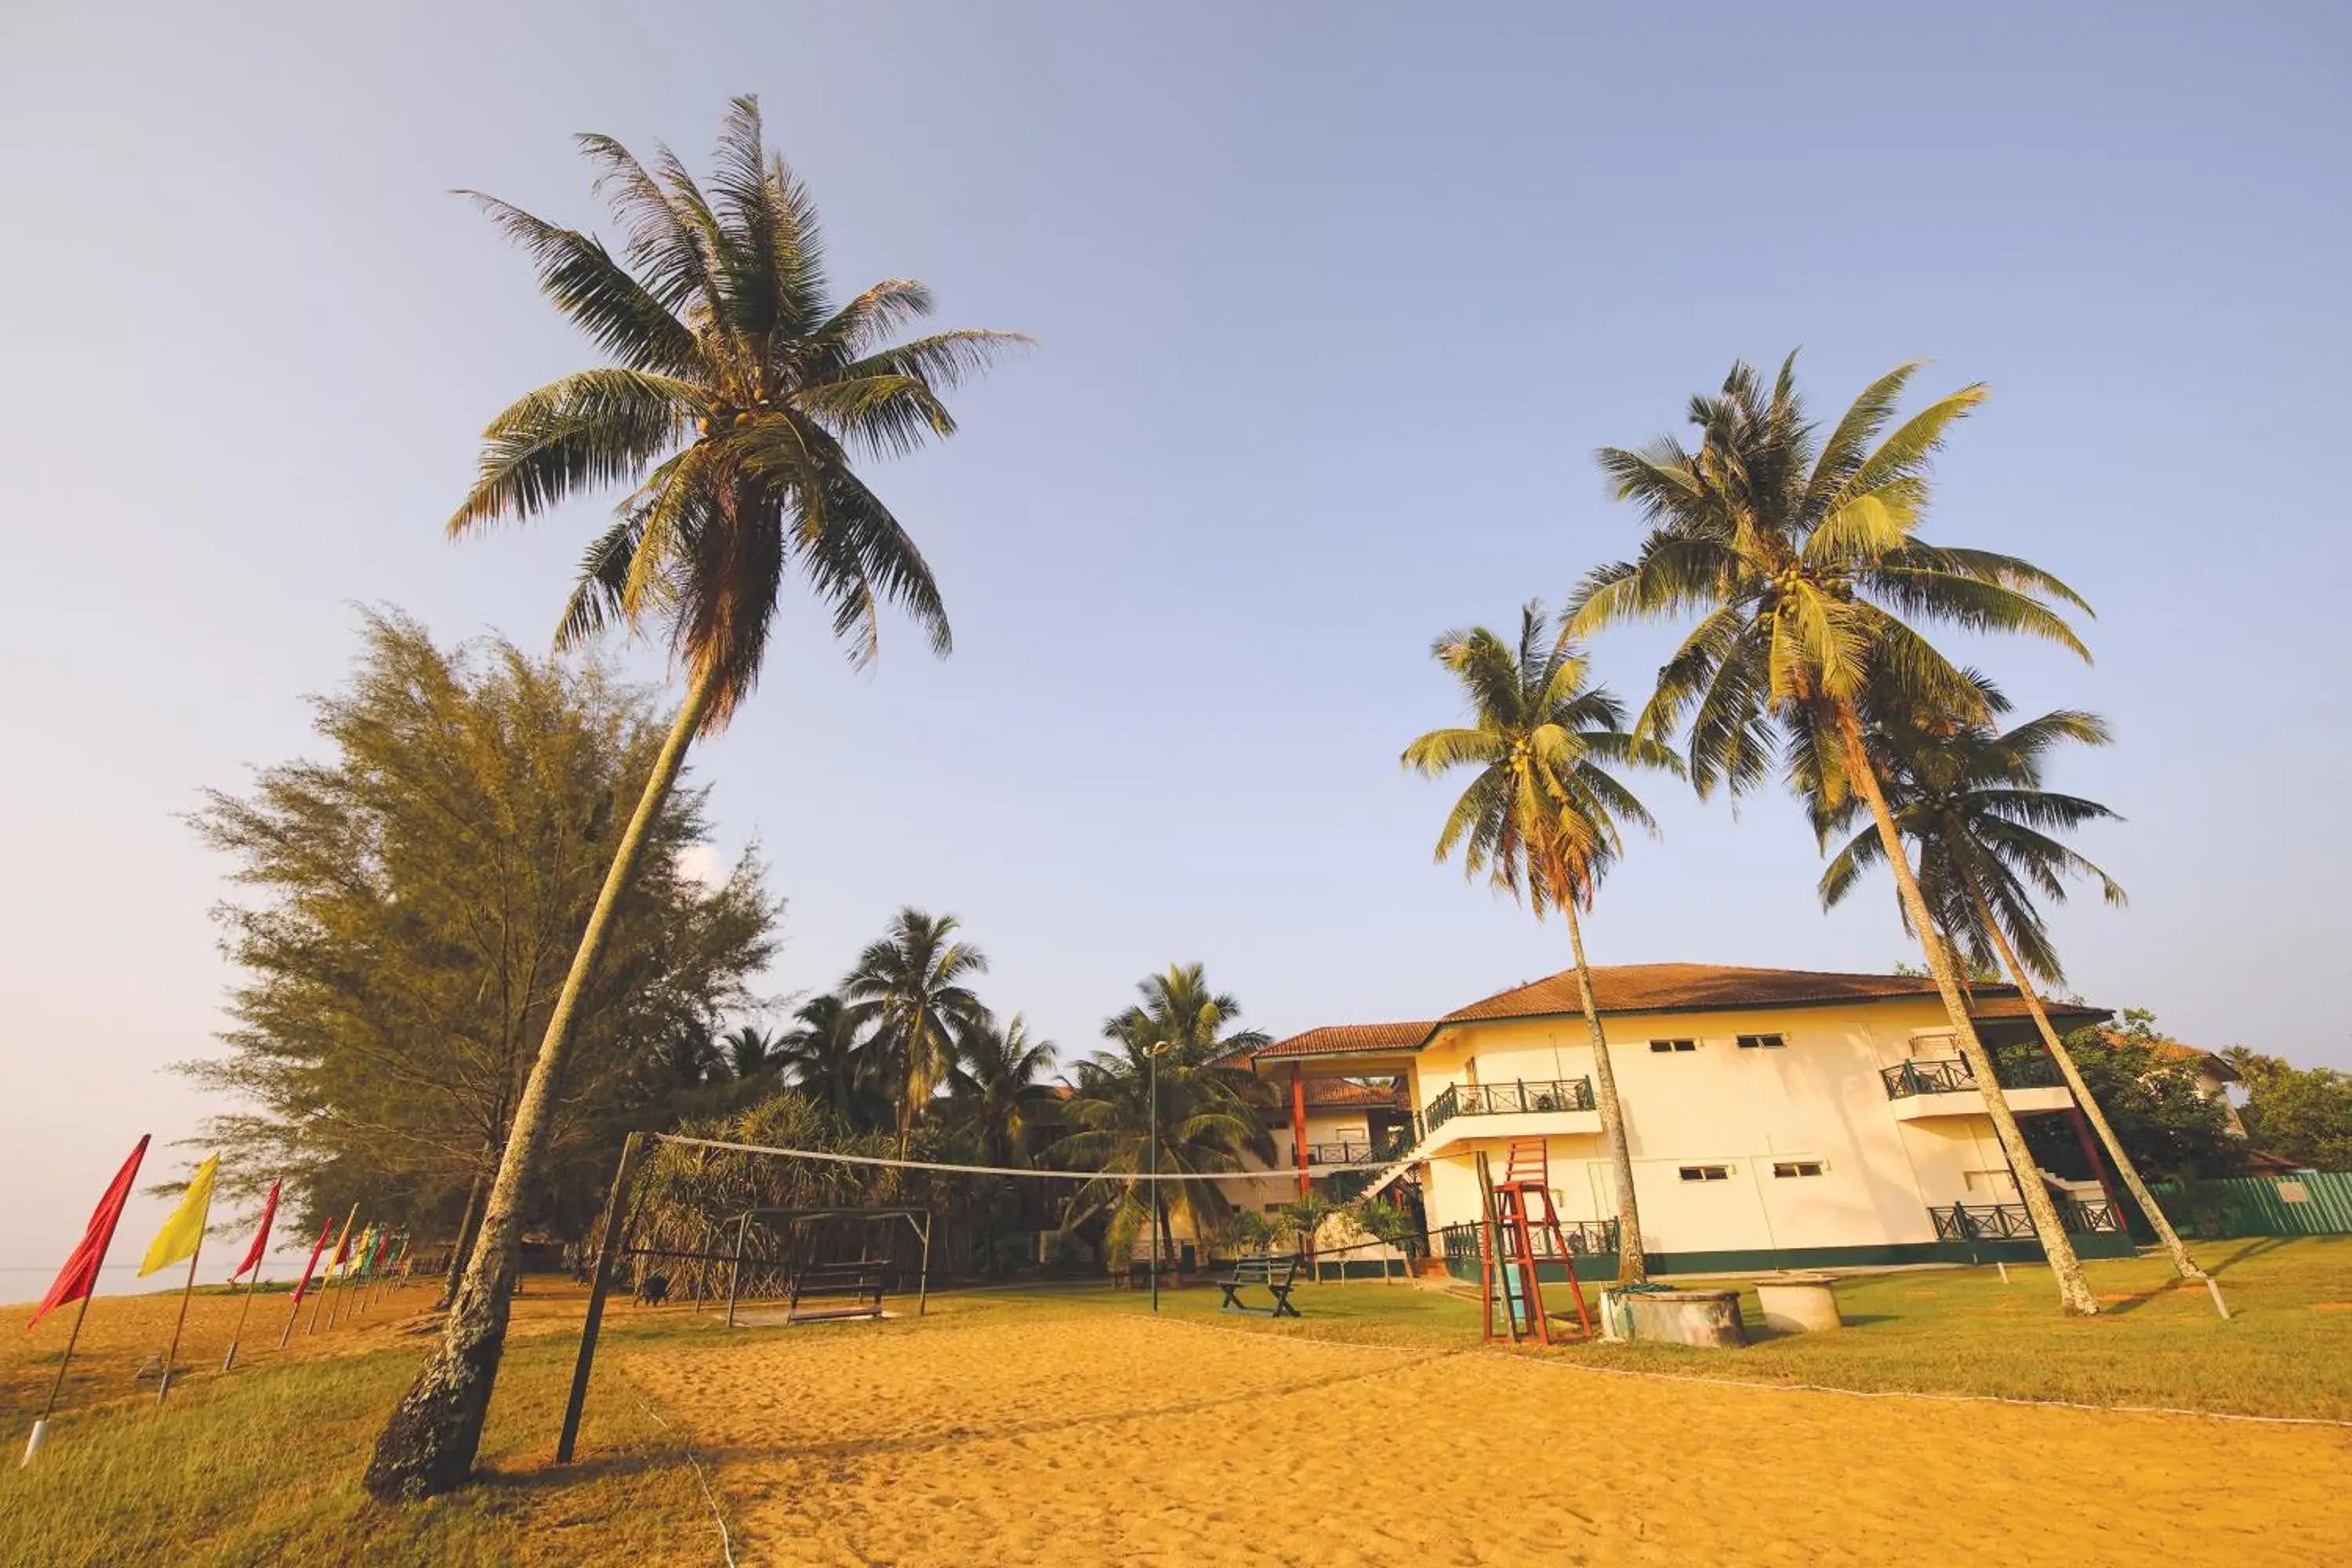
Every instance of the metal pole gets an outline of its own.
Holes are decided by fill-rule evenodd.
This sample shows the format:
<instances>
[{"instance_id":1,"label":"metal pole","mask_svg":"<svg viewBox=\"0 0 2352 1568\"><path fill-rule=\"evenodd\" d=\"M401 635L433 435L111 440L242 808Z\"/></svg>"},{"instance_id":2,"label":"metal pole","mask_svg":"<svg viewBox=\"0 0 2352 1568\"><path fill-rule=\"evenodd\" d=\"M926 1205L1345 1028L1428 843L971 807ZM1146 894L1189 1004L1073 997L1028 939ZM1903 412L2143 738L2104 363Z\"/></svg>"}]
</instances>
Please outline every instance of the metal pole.
<instances>
[{"instance_id":1,"label":"metal pole","mask_svg":"<svg viewBox=\"0 0 2352 1568\"><path fill-rule=\"evenodd\" d=\"M588 1308L556 1451L556 1463L571 1463L584 1405L604 1307L615 1258L625 1245L627 1184L642 1135L633 1131L625 1137L608 1203L605 1234L599 1253Z\"/></svg>"},{"instance_id":2,"label":"metal pole","mask_svg":"<svg viewBox=\"0 0 2352 1568\"><path fill-rule=\"evenodd\" d=\"M1160 1044L1154 1044L1148 1056L1149 1101L1149 1156L1150 1177L1151 1213L1150 1229L1151 1250L1150 1279L1150 1310L1159 1311L1160 1260L1160 1185L1157 1180L1158 1153L1160 1134L1156 1079Z\"/></svg>"},{"instance_id":3,"label":"metal pole","mask_svg":"<svg viewBox=\"0 0 2352 1568\"><path fill-rule=\"evenodd\" d=\"M747 1210L739 1222L738 1236L730 1268L730 1289L726 1323L730 1329L736 1326L737 1307L744 1252L751 1214Z\"/></svg>"},{"instance_id":4,"label":"metal pole","mask_svg":"<svg viewBox=\"0 0 2352 1568\"><path fill-rule=\"evenodd\" d=\"M927 1308L929 1265L931 1234L931 1220L929 1213L926 1209L920 1232L921 1241L921 1272L919 1286L919 1317L925 1315Z\"/></svg>"}]
</instances>

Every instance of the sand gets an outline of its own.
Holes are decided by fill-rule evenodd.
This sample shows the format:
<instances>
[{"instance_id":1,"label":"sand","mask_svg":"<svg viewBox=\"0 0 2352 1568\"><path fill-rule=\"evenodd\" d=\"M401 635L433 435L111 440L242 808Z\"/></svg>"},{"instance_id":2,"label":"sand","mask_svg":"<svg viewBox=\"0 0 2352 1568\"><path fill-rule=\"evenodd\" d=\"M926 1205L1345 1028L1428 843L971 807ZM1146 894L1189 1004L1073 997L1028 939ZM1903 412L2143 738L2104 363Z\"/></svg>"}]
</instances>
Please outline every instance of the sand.
<instances>
[{"instance_id":1,"label":"sand","mask_svg":"<svg viewBox=\"0 0 2352 1568\"><path fill-rule=\"evenodd\" d=\"M946 1317L914 1324L844 1324L756 1332L692 1353L642 1349L614 1359L695 1442L736 1520L745 1564L1191 1564L1909 1563L1914 1563L2305 1564L2352 1560L2352 1430L1732 1387L1601 1374L1523 1352L1398 1349L1315 1342L1167 1319Z\"/></svg>"}]
</instances>

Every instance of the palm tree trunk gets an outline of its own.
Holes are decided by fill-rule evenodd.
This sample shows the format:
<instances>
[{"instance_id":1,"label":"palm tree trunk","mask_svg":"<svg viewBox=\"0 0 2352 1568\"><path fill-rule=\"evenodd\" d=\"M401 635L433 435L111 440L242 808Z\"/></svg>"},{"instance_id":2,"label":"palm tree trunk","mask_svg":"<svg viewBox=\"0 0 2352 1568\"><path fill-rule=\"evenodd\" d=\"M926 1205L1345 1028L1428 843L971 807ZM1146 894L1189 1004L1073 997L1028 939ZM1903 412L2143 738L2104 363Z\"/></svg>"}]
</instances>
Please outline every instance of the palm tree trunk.
<instances>
[{"instance_id":1,"label":"palm tree trunk","mask_svg":"<svg viewBox=\"0 0 2352 1568\"><path fill-rule=\"evenodd\" d=\"M1971 902L1980 925L1990 935L2039 1030L2048 1052L2056 1062L2070 1090L2104 1146L2131 1196L2150 1221L2181 1279L2202 1283L2207 1277L2153 1197L2080 1073L2079 1068L2059 1039L2038 994L1991 910L1973 870L1963 868Z\"/></svg>"},{"instance_id":2,"label":"palm tree trunk","mask_svg":"<svg viewBox=\"0 0 2352 1568\"><path fill-rule=\"evenodd\" d=\"M522 1208L549 1130L577 1009L622 900L715 690L716 678L708 670L698 673L662 747L610 867L549 1020L543 1041L530 1069L483 1214L481 1225L439 1345L386 1422L362 1480L366 1490L380 1501L404 1500L455 1489L470 1476L499 1365L515 1281Z\"/></svg>"},{"instance_id":3,"label":"palm tree trunk","mask_svg":"<svg viewBox=\"0 0 2352 1568\"><path fill-rule=\"evenodd\" d=\"M1589 1026L1595 1060L1596 1099L1617 1196L1619 1232L1618 1284L1642 1283L1647 1280L1646 1259L1624 1123L1611 1058L1591 987L1574 898L1560 900L1570 937L1581 1005Z\"/></svg>"},{"instance_id":4,"label":"palm tree trunk","mask_svg":"<svg viewBox=\"0 0 2352 1568\"><path fill-rule=\"evenodd\" d=\"M477 1215L484 1184L484 1173L478 1167L470 1184L446 1269L441 1296L436 1304L436 1310L446 1310L454 1303L469 1254L467 1240Z\"/></svg>"},{"instance_id":5,"label":"palm tree trunk","mask_svg":"<svg viewBox=\"0 0 2352 1568\"><path fill-rule=\"evenodd\" d=\"M1950 953L1930 915L1865 746L1855 710L1844 702L1836 704L1835 717L1853 786L1871 808L1902 905L1919 940L1955 1032L1962 1057L1984 1096L1987 1110L2058 1286L2063 1310L2071 1315L2096 1315L2099 1306L2083 1276L2081 1267L1974 1027Z\"/></svg>"}]
</instances>

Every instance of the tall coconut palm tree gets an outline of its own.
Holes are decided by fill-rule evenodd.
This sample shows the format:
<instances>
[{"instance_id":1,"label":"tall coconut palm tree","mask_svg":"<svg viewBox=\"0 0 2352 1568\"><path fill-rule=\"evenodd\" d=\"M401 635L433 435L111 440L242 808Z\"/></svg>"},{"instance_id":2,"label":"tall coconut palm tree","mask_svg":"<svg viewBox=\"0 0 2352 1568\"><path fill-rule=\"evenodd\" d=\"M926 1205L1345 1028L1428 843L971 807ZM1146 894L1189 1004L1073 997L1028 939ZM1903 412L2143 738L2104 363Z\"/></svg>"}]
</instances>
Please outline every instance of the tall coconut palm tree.
<instances>
[{"instance_id":1,"label":"tall coconut palm tree","mask_svg":"<svg viewBox=\"0 0 2352 1568\"><path fill-rule=\"evenodd\" d=\"M1059 1099L1059 1089L1046 1078L1054 1068L1055 1048L1051 1041L1031 1038L1024 1017L1018 1014L1002 1026L985 1018L964 1029L959 1037L955 1063L948 1074L955 1118L985 1164L1023 1165L1029 1163L1030 1134L1045 1111Z\"/></svg>"},{"instance_id":2,"label":"tall coconut palm tree","mask_svg":"<svg viewBox=\"0 0 2352 1568\"><path fill-rule=\"evenodd\" d=\"M589 546L558 640L579 643L611 623L660 626L688 678L687 694L620 840L528 1078L440 1346L388 1421L365 1475L367 1490L385 1500L447 1490L469 1476L502 1349L522 1211L561 1084L577 1005L692 739L719 731L754 687L788 576L803 580L857 661L874 656L878 606L887 600L910 615L940 655L949 649L948 618L928 564L896 517L856 473L856 458L901 453L956 428L941 395L1019 339L992 331L957 331L890 341L932 306L922 284L887 279L839 305L829 299L815 206L782 159L767 155L756 100L745 97L726 116L708 189L665 148L648 167L609 136L580 141L624 236L618 258L593 234L561 226L485 195L476 199L535 263L541 291L593 340L612 363L565 376L522 397L489 424L478 479L448 525L455 536L536 517L574 498L625 486L615 521Z\"/></svg>"},{"instance_id":3,"label":"tall coconut palm tree","mask_svg":"<svg viewBox=\"0 0 2352 1568\"><path fill-rule=\"evenodd\" d=\"M1056 1163L1106 1173L1111 1179L1089 1197L1115 1204L1108 1246L1114 1255L1121 1253L1157 1211L1162 1256L1174 1254L1173 1221L1181 1217L1198 1239L1213 1237L1223 1226L1230 1207L1213 1182L1185 1179L1148 1184L1145 1175L1193 1176L1244 1169L1244 1153L1270 1163L1274 1145L1259 1110L1263 1099L1250 1072L1203 1057L1198 1039L1188 1047L1175 1034L1151 1037L1128 1027L1144 1009L1132 1009L1108 1021L1105 1032L1116 1047L1076 1064L1071 1095L1059 1110L1068 1131L1047 1151ZM1162 1199L1155 1205L1143 1187L1159 1184ZM1155 1074L1151 1054L1160 1050Z\"/></svg>"},{"instance_id":4,"label":"tall coconut palm tree","mask_svg":"<svg viewBox=\"0 0 2352 1568\"><path fill-rule=\"evenodd\" d=\"M1867 741L1902 837L1917 847L1919 883L1942 931L1958 944L1973 967L1998 963L2018 989L2050 1055L2131 1194L2156 1230L2181 1279L2201 1282L2207 1278L2154 1198L2052 1024L2034 981L2063 983L2064 973L2034 895L2063 903L2069 877L2093 880L2111 905L2126 903L2124 889L2105 871L2053 837L2116 815L2098 802L2042 788L2044 760L2062 743L2104 746L2113 738L2103 719L2087 712L2061 709L2000 732L1989 722L1960 722L1908 710L1898 701L1873 703ZM1858 833L1833 856L1818 886L1825 909L1842 901L1885 854L1874 826ZM1851 826L1861 808L1852 798L1816 823L1823 837ZM1993 713L2007 712L2008 701L1980 679Z\"/></svg>"},{"instance_id":5,"label":"tall coconut palm tree","mask_svg":"<svg viewBox=\"0 0 2352 1568\"><path fill-rule=\"evenodd\" d=\"M2095 1313L2095 1301L1970 1020L1966 992L1930 912L1866 745L1860 703L1874 676L1918 709L1971 723L1988 717L1984 694L1905 617L2041 637L2088 658L2088 653L2053 603L2089 607L2058 578L2011 555L1929 543L1916 534L1929 501L1929 463L1953 425L1983 398L1981 386L1963 387L1895 425L1895 409L1917 365L1903 364L1869 385L1823 437L1807 419L1795 387L1793 354L1769 388L1748 364L1735 364L1718 396L1694 398L1689 414L1702 438L1695 451L1668 436L1640 450L1604 448L1598 456L1620 499L1635 503L1652 527L1637 558L1592 572L1579 590L1568 629L1580 638L1617 621L1696 613L1700 620L1664 667L1636 731L1664 741L1689 717L1688 763L1699 793L1752 791L1780 765L1832 810L1850 794L1867 806L1962 1052L1979 1084L2069 1313Z\"/></svg>"},{"instance_id":6,"label":"tall coconut palm tree","mask_svg":"<svg viewBox=\"0 0 2352 1568\"><path fill-rule=\"evenodd\" d=\"M871 1009L828 992L811 998L795 1009L793 1026L777 1039L771 1060L788 1075L793 1086L805 1097L826 1107L850 1130L866 1131L892 1119L890 1097L876 1085L875 1057L866 1047Z\"/></svg>"},{"instance_id":7,"label":"tall coconut palm tree","mask_svg":"<svg viewBox=\"0 0 2352 1568\"><path fill-rule=\"evenodd\" d=\"M1441 863L1460 850L1466 879L1485 871L1495 889L1524 900L1537 918L1557 907L1567 923L1580 997L1595 1057L1595 1094L1618 1206L1621 1283L1646 1280L1646 1259L1623 1117L1609 1048L1591 987L1578 910L1590 908L1600 880L1622 852L1621 821L1655 831L1653 817L1609 768L1634 763L1678 771L1676 758L1662 745L1626 731L1624 709L1606 689L1588 684L1588 661L1565 637L1555 637L1540 603L1525 605L1516 646L1485 626L1444 632L1433 645L1432 655L1453 673L1472 707L1472 723L1428 731L1406 747L1402 763L1433 779L1464 767L1476 770L1443 826L1434 855Z\"/></svg>"},{"instance_id":8,"label":"tall coconut palm tree","mask_svg":"<svg viewBox=\"0 0 2352 1568\"><path fill-rule=\"evenodd\" d=\"M1203 964L1171 964L1166 972L1147 977L1137 985L1142 1000L1105 1021L1103 1036L1134 1051L1164 1042L1168 1047L1160 1061L1163 1076L1171 1070L1211 1067L1269 1043L1264 1031L1235 1028L1242 1008L1232 994L1213 992L1206 983ZM1247 1068L1221 1067L1212 1079L1243 1090L1256 1079Z\"/></svg>"},{"instance_id":9,"label":"tall coconut palm tree","mask_svg":"<svg viewBox=\"0 0 2352 1568\"><path fill-rule=\"evenodd\" d=\"M953 1068L957 1037L988 1021L988 1013L965 981L987 970L987 959L981 950L958 939L959 923L953 916L933 916L907 907L897 913L887 934L868 946L841 986L845 998L868 1009L873 1029L869 1049L879 1053L897 1103L896 1124L902 1153L913 1127Z\"/></svg>"}]
</instances>

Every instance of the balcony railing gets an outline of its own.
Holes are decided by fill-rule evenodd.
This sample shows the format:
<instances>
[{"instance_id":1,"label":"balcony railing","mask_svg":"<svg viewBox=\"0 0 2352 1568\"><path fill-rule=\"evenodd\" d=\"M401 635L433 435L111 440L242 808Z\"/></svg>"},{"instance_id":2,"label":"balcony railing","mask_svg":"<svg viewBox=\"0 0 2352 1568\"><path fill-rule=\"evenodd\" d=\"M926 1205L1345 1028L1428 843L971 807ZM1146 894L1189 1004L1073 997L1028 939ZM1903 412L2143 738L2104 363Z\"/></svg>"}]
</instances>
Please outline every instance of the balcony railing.
<instances>
[{"instance_id":1,"label":"balcony railing","mask_svg":"<svg viewBox=\"0 0 2352 1568\"><path fill-rule=\"evenodd\" d=\"M1571 1255L1582 1257L1613 1254L1618 1248L1618 1222L1613 1220L1561 1222L1560 1237ZM1444 1226L1440 1235L1444 1257L1451 1262L1475 1267L1478 1260L1478 1226L1473 1222L1463 1222ZM1558 1260L1559 1254L1549 1232L1529 1226L1533 1252L1538 1261Z\"/></svg>"},{"instance_id":2,"label":"balcony railing","mask_svg":"<svg viewBox=\"0 0 2352 1568\"><path fill-rule=\"evenodd\" d=\"M1922 1094L1958 1092L1975 1089L1979 1087L1965 1059L1956 1058L1911 1059L1882 1069L1880 1075L1889 1100L1900 1100ZM2016 1089L2055 1086L2063 1080L2056 1063L2045 1056L2001 1061L1997 1071L2002 1088Z\"/></svg>"},{"instance_id":3,"label":"balcony railing","mask_svg":"<svg viewBox=\"0 0 2352 1568\"><path fill-rule=\"evenodd\" d=\"M1383 1164L1399 1157L1411 1148L1412 1141L1408 1133L1401 1131L1363 1142L1347 1140L1310 1143L1307 1147L1308 1163L1319 1166L1335 1165Z\"/></svg>"},{"instance_id":4,"label":"balcony railing","mask_svg":"<svg viewBox=\"0 0 2352 1568\"><path fill-rule=\"evenodd\" d=\"M1432 1131L1456 1116L1468 1115L1592 1110L1595 1104L1591 1080L1580 1079L1573 1080L1516 1080L1502 1083L1451 1086L1428 1104L1423 1119L1425 1127Z\"/></svg>"},{"instance_id":5,"label":"balcony railing","mask_svg":"<svg viewBox=\"0 0 2352 1568\"><path fill-rule=\"evenodd\" d=\"M2036 1239L2029 1208L2021 1203L1988 1205L1955 1205L1930 1210L1938 1241ZM2086 1201L2069 1199L2057 1203L2063 1226L2072 1234L2119 1231L2123 1226L2113 1204L2104 1200Z\"/></svg>"}]
</instances>

